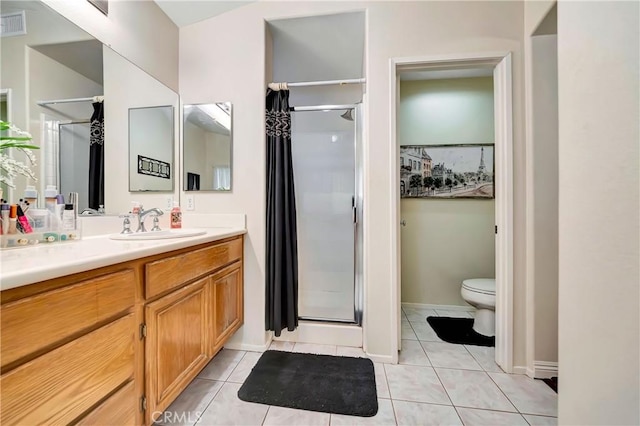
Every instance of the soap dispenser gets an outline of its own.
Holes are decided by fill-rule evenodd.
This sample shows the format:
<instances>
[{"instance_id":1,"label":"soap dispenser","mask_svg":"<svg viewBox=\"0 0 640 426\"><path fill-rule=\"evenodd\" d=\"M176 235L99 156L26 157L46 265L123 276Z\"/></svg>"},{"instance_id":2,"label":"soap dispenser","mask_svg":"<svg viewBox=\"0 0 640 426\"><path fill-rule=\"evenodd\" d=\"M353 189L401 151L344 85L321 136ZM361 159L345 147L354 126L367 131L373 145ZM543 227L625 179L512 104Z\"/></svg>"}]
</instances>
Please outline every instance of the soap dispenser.
<instances>
[{"instance_id":1,"label":"soap dispenser","mask_svg":"<svg viewBox=\"0 0 640 426\"><path fill-rule=\"evenodd\" d=\"M171 220L170 227L173 229L177 229L181 228L182 224L182 214L178 202L174 202L173 204L173 208L171 211Z\"/></svg>"}]
</instances>

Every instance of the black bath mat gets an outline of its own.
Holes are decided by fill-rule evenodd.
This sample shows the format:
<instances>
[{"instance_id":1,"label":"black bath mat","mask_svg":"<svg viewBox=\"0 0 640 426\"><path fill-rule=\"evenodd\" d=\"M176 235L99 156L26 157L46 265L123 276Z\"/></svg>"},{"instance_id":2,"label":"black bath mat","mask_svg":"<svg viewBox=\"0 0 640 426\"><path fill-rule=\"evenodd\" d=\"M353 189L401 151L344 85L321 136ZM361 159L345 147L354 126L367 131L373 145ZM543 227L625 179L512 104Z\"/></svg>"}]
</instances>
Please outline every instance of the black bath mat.
<instances>
[{"instance_id":1,"label":"black bath mat","mask_svg":"<svg viewBox=\"0 0 640 426\"><path fill-rule=\"evenodd\" d=\"M274 351L265 351L238 392L238 397L244 401L313 411L368 417L374 416L378 409L374 367L371 360L364 358L343 357Z\"/></svg>"},{"instance_id":2,"label":"black bath mat","mask_svg":"<svg viewBox=\"0 0 640 426\"><path fill-rule=\"evenodd\" d=\"M441 340L449 343L470 345L495 347L495 337L488 337L480 334L473 330L473 325L474 319L466 318L434 317L431 316L426 319Z\"/></svg>"},{"instance_id":3,"label":"black bath mat","mask_svg":"<svg viewBox=\"0 0 640 426\"><path fill-rule=\"evenodd\" d=\"M558 393L558 377L552 377L551 378L541 379L556 393Z\"/></svg>"}]
</instances>

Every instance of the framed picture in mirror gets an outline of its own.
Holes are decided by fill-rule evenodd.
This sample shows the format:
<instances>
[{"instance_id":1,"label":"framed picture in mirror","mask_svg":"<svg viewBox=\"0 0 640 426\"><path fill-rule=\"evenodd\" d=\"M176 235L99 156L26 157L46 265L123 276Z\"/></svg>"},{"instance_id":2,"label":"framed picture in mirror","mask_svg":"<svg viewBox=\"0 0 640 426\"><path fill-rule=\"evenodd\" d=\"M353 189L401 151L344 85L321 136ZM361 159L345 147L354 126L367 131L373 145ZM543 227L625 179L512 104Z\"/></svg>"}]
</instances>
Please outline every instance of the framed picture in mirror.
<instances>
[{"instance_id":1,"label":"framed picture in mirror","mask_svg":"<svg viewBox=\"0 0 640 426\"><path fill-rule=\"evenodd\" d=\"M221 102L206 104L186 104L183 108L183 187L184 191L217 191L230 192L232 187L232 145L233 133L232 106L231 102Z\"/></svg>"}]
</instances>

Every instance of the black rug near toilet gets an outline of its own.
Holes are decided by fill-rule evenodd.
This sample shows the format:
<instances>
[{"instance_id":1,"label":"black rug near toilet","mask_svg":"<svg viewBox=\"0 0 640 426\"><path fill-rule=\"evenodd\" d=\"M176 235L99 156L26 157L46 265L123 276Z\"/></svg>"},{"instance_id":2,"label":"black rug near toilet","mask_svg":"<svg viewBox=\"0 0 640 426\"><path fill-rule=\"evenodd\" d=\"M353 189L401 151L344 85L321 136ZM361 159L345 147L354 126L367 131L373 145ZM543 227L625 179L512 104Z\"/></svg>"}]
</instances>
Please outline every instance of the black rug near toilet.
<instances>
[{"instance_id":1,"label":"black rug near toilet","mask_svg":"<svg viewBox=\"0 0 640 426\"><path fill-rule=\"evenodd\" d=\"M471 345L493 347L495 346L495 337L488 337L480 334L473 330L473 325L474 319L465 318L435 317L431 316L426 319L441 340L449 343Z\"/></svg>"},{"instance_id":2,"label":"black rug near toilet","mask_svg":"<svg viewBox=\"0 0 640 426\"><path fill-rule=\"evenodd\" d=\"M269 350L263 354L238 392L238 397L243 401L314 411L365 417L374 416L378 410L375 376L373 363L370 359L297 353Z\"/></svg>"}]
</instances>

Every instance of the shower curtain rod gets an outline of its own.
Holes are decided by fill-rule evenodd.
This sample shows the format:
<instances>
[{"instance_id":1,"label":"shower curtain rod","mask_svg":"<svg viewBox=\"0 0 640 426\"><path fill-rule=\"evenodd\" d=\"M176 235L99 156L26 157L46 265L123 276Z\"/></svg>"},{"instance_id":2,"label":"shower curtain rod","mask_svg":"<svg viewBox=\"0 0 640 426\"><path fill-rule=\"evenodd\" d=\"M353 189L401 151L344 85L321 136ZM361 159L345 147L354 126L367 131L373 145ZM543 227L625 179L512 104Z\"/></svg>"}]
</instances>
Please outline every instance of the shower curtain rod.
<instances>
[{"instance_id":1,"label":"shower curtain rod","mask_svg":"<svg viewBox=\"0 0 640 426\"><path fill-rule=\"evenodd\" d=\"M360 78L358 79L332 80L322 81L297 82L291 83L277 83L273 82L268 85L272 90L279 90L286 87L290 88L293 87L305 87L316 86L333 85L356 84L366 84L366 78Z\"/></svg>"},{"instance_id":2,"label":"shower curtain rod","mask_svg":"<svg viewBox=\"0 0 640 426\"><path fill-rule=\"evenodd\" d=\"M342 105L326 105L304 106L290 107L289 110L294 112L299 111L297 112L306 111L318 111L341 110L345 110L352 109L356 108L357 104L344 104Z\"/></svg>"},{"instance_id":3,"label":"shower curtain rod","mask_svg":"<svg viewBox=\"0 0 640 426\"><path fill-rule=\"evenodd\" d=\"M70 103L81 102L100 102L104 101L104 96L95 96L91 97L80 98L62 99L56 100L38 101L36 105L43 106L54 104Z\"/></svg>"}]
</instances>

